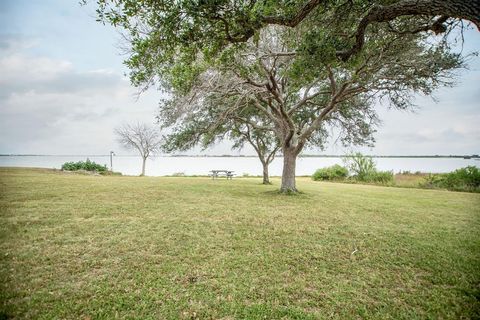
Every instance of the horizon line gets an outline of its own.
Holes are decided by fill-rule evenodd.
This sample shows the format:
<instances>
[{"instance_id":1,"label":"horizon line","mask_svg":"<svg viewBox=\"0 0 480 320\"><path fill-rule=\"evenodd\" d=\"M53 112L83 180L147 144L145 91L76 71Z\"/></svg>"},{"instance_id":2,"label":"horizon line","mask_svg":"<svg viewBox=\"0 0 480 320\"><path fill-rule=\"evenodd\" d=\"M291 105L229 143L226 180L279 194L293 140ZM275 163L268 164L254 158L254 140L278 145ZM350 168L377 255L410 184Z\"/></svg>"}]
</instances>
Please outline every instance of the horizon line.
<instances>
[{"instance_id":1,"label":"horizon line","mask_svg":"<svg viewBox=\"0 0 480 320\"><path fill-rule=\"evenodd\" d=\"M424 154L396 155L367 154L363 154L364 156L373 157L407 158L429 158L433 157L442 158L463 158L467 157L472 158L480 158L480 154L470 154ZM259 157L256 155L252 154L243 155L221 154L159 154L152 157ZM74 157L109 157L109 154L18 154L12 153L10 154L0 154L0 157L5 156L41 156ZM324 157L339 158L346 157L350 154L310 154L300 154L299 157ZM136 155L118 154L113 156L117 157L139 157ZM277 157L284 157L280 153Z\"/></svg>"}]
</instances>

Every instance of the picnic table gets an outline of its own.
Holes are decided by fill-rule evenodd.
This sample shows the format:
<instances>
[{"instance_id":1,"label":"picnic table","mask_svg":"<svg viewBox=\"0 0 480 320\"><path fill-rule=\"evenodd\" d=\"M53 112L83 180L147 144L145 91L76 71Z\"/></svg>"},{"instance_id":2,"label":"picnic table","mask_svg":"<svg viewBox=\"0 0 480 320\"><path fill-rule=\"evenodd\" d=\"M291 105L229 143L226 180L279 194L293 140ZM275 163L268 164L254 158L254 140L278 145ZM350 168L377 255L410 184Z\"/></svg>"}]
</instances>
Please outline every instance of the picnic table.
<instances>
[{"instance_id":1,"label":"picnic table","mask_svg":"<svg viewBox=\"0 0 480 320\"><path fill-rule=\"evenodd\" d=\"M235 174L234 175L234 171L228 170L210 170L213 181L216 178L224 176L228 179L226 180L230 179L231 180Z\"/></svg>"}]
</instances>

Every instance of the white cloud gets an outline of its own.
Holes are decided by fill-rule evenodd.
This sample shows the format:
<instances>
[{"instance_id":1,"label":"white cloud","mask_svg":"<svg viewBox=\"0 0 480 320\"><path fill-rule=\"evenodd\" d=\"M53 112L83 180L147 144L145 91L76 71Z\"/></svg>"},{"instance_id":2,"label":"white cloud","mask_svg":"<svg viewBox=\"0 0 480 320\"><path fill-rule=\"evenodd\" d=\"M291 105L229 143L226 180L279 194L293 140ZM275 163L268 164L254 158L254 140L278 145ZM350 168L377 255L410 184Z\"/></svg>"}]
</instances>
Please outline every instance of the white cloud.
<instances>
[{"instance_id":1,"label":"white cloud","mask_svg":"<svg viewBox=\"0 0 480 320\"><path fill-rule=\"evenodd\" d=\"M135 98L135 90L123 76L110 70L102 69L83 71L75 70L73 64L65 60L57 60L46 57L30 55L2 49L0 61L0 126L0 153L21 153L72 154L105 153L116 146L112 129L123 122L138 121L153 122L158 98L154 93L147 93L137 102Z\"/></svg>"},{"instance_id":2,"label":"white cloud","mask_svg":"<svg viewBox=\"0 0 480 320\"><path fill-rule=\"evenodd\" d=\"M2 73L0 77L0 84L6 84L9 82L18 82L22 81L37 82L41 81L52 80L60 74L71 71L72 65L67 61L58 61L43 57L30 57L19 54L11 54L0 58L0 68L2 69ZM27 80L24 76L28 74L29 78Z\"/></svg>"}]
</instances>

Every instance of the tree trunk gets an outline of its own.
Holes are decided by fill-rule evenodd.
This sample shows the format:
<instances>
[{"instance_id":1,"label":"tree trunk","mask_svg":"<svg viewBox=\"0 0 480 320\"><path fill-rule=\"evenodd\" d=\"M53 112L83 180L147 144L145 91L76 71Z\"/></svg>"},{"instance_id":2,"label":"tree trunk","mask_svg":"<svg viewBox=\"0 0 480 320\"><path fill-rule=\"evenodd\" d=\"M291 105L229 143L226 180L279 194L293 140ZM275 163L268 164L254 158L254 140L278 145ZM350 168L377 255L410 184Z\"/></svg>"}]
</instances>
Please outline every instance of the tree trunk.
<instances>
[{"instance_id":1,"label":"tree trunk","mask_svg":"<svg viewBox=\"0 0 480 320\"><path fill-rule=\"evenodd\" d=\"M293 193L297 192L295 178L296 161L297 153L293 148L283 148L283 168L281 188L280 191L283 193L289 193L293 192Z\"/></svg>"},{"instance_id":2,"label":"tree trunk","mask_svg":"<svg viewBox=\"0 0 480 320\"><path fill-rule=\"evenodd\" d=\"M262 162L263 170L263 184L268 185L270 184L269 177L268 167L268 163L266 162Z\"/></svg>"},{"instance_id":3,"label":"tree trunk","mask_svg":"<svg viewBox=\"0 0 480 320\"><path fill-rule=\"evenodd\" d=\"M145 176L145 172L146 160L147 160L146 158L142 158L143 162L142 160L142 171L140 176Z\"/></svg>"}]
</instances>

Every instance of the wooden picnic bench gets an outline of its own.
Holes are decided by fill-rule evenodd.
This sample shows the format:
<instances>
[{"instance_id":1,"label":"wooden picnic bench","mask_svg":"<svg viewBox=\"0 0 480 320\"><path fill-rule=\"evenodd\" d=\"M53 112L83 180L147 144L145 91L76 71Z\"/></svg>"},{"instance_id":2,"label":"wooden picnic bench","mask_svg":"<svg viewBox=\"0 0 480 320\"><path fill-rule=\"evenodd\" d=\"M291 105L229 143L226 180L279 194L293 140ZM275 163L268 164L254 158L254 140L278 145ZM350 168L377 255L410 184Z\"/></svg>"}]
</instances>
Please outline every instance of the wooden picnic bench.
<instances>
[{"instance_id":1,"label":"wooden picnic bench","mask_svg":"<svg viewBox=\"0 0 480 320\"><path fill-rule=\"evenodd\" d=\"M226 178L231 180L235 174L233 172L235 171L227 170L211 170L209 175L211 175L213 180L216 178L222 177L226 177Z\"/></svg>"}]
</instances>

